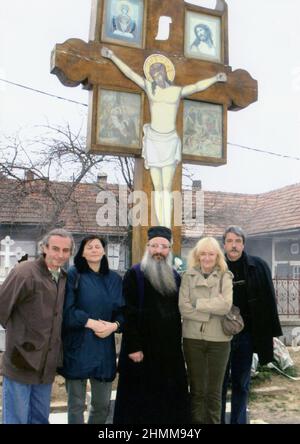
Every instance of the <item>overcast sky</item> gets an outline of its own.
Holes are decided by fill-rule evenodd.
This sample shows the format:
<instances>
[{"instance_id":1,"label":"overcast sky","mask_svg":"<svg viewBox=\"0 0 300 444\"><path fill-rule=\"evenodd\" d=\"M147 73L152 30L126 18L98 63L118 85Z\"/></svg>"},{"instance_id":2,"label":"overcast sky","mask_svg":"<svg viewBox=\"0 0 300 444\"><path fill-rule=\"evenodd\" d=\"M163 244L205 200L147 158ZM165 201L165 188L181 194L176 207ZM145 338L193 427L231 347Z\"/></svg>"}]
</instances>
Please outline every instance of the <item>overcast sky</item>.
<instances>
[{"instance_id":1,"label":"overcast sky","mask_svg":"<svg viewBox=\"0 0 300 444\"><path fill-rule=\"evenodd\" d=\"M228 142L293 157L300 157L300 35L299 31L300 11L300 0L227 0L229 11L229 64L234 69L246 69L258 81L259 101L238 112L229 112L228 133ZM89 94L80 87L65 88L49 70L51 51L55 45L73 37L88 40L91 0L9 0L0 0L0 78L21 84L56 95L86 103ZM248 193L260 193L300 181L300 161L259 153L228 145L228 165L220 167L193 167L194 178L202 180L204 189ZM86 122L87 108L8 85L0 81L0 121L1 131L11 135L21 128L29 134L34 131L33 127L48 122L52 124L62 124L69 122L74 130ZM115 178L110 174L109 178L112 182Z\"/></svg>"}]
</instances>

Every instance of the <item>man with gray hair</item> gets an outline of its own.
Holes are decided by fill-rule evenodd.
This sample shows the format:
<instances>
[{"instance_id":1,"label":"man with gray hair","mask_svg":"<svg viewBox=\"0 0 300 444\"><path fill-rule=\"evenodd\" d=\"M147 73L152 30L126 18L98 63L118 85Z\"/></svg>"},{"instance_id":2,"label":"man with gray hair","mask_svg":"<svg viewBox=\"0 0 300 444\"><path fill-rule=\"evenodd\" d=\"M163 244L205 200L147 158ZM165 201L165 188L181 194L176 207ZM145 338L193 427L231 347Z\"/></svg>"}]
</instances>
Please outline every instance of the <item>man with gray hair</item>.
<instances>
[{"instance_id":1,"label":"man with gray hair","mask_svg":"<svg viewBox=\"0 0 300 444\"><path fill-rule=\"evenodd\" d=\"M231 342L231 351L223 386L222 420L225 424L225 417L226 395L230 372L232 391L231 398L231 424L247 424L247 405L253 352L257 353L260 364L264 365L273 360L273 337L282 335L276 304L274 287L270 270L266 262L261 258L249 255L244 251L245 245L245 235L242 229L236 226L227 227L223 237L224 248L229 269L233 274L233 304L239 307L245 325L243 330L238 334L234 336Z\"/></svg>"},{"instance_id":2,"label":"man with gray hair","mask_svg":"<svg viewBox=\"0 0 300 444\"><path fill-rule=\"evenodd\" d=\"M74 242L70 233L62 229L54 229L47 234L40 243L42 255L36 260L23 262L14 267L0 288L0 324L6 328L6 348L2 363L3 385L2 389L3 395L2 410L4 424L43 424L48 423L50 408L51 389L59 359L61 346L61 327L66 279L66 274L62 267L69 258L74 246Z\"/></svg>"},{"instance_id":3,"label":"man with gray hair","mask_svg":"<svg viewBox=\"0 0 300 444\"><path fill-rule=\"evenodd\" d=\"M171 238L172 234L170 228L158 226L148 229L148 241L146 251L140 264L135 265L124 275L123 290L126 304L124 313L125 321L119 364L119 378L114 417L114 424L183 424L189 422L188 411L188 392L186 374L181 344L181 320L178 305L178 289L180 282L180 277L172 267Z\"/></svg>"}]
</instances>

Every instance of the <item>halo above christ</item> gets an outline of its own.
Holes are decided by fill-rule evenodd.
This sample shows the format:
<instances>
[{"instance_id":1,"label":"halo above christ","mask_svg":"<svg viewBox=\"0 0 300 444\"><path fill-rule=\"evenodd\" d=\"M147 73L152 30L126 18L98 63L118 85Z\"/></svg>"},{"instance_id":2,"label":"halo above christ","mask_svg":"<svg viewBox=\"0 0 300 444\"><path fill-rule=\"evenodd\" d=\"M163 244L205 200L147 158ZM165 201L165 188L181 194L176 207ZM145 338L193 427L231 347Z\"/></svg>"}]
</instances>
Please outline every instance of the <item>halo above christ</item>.
<instances>
[{"instance_id":1,"label":"halo above christ","mask_svg":"<svg viewBox=\"0 0 300 444\"><path fill-rule=\"evenodd\" d=\"M162 64L165 66L167 74L169 81L173 82L175 77L175 68L172 62L165 56L161 54L153 54L149 56L148 56L144 63L144 64L143 68L146 79L151 82L153 80L150 74L150 68L153 64L158 63Z\"/></svg>"}]
</instances>

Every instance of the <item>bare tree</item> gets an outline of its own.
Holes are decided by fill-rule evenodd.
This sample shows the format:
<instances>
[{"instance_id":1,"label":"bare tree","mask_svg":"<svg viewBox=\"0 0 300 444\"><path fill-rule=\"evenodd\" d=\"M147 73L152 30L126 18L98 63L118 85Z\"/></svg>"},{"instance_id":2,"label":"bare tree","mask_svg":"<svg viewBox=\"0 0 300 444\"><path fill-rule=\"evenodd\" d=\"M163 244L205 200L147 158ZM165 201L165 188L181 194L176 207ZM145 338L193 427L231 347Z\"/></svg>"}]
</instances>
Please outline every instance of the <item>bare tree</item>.
<instances>
[{"instance_id":1,"label":"bare tree","mask_svg":"<svg viewBox=\"0 0 300 444\"><path fill-rule=\"evenodd\" d=\"M67 204L73 203L76 210L76 203L74 199L74 192L78 184L89 179L103 163L104 155L95 155L86 151L85 140L80 134L74 134L69 127L52 127L48 125L45 129L45 133L34 140L23 142L18 134L9 138L3 136L0 142L0 180L2 191L0 195L0 203L2 210L7 203L13 203L10 207L12 219L17 213L18 208L25 198L38 193L47 205L44 217L41 213L41 232L45 232L54 227L62 224L62 214Z\"/></svg>"},{"instance_id":2,"label":"bare tree","mask_svg":"<svg viewBox=\"0 0 300 444\"><path fill-rule=\"evenodd\" d=\"M32 140L24 140L24 135L17 134L13 136L0 138L0 214L6 212L7 218L12 224L16 220L20 220L20 211L24 211L24 202L34 210L36 208L38 224L41 234L56 226L64 226L64 212L67 206L72 206L72 213L84 231L84 218L80 216L76 194L79 184L85 182L93 183L101 190L101 182L95 183L95 179L100 171L104 172L107 168L113 168L119 178L125 182L129 192L134 190L133 178L134 174L134 158L128 157L111 157L99 154L96 155L86 151L86 140L80 131L74 133L68 125L64 127L58 126L52 126L48 124L44 126L41 134ZM188 172L184 170L184 175L192 179Z\"/></svg>"},{"instance_id":3,"label":"bare tree","mask_svg":"<svg viewBox=\"0 0 300 444\"><path fill-rule=\"evenodd\" d=\"M128 188L131 192L134 191L134 158L130 157L126 157L116 156L118 157L113 157L111 160L112 162L115 166L116 171L119 176L122 177L126 184Z\"/></svg>"}]
</instances>

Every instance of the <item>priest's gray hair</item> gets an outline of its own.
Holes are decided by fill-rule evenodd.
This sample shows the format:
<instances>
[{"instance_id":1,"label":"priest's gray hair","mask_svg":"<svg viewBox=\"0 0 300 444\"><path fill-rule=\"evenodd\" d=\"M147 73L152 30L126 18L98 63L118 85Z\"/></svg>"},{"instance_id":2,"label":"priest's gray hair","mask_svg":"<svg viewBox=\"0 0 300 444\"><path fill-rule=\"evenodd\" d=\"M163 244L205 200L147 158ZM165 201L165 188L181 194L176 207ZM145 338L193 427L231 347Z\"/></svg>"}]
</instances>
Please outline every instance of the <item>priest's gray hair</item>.
<instances>
[{"instance_id":1,"label":"priest's gray hair","mask_svg":"<svg viewBox=\"0 0 300 444\"><path fill-rule=\"evenodd\" d=\"M152 257L147 249L142 259L141 264L141 269L146 277L154 288L161 294L166 296L173 293L177 291L177 286L172 264L173 256L171 252L169 252L168 256L164 259L157 261Z\"/></svg>"}]
</instances>

